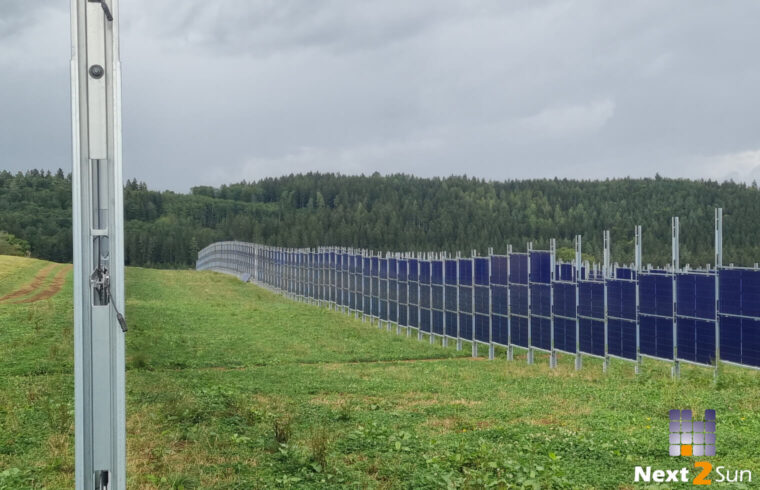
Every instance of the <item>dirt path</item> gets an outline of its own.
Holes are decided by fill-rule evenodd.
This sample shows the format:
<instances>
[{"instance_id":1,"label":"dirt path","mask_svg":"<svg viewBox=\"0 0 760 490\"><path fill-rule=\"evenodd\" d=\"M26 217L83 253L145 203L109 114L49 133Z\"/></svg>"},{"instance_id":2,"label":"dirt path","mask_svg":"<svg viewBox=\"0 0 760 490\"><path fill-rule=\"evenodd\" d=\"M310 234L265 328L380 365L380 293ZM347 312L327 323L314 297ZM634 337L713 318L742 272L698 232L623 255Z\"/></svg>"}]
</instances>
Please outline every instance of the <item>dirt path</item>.
<instances>
[{"instance_id":1,"label":"dirt path","mask_svg":"<svg viewBox=\"0 0 760 490\"><path fill-rule=\"evenodd\" d=\"M50 298L60 291L65 283L66 276L73 267L74 266L68 265L59 269L57 273L48 287L33 296L14 302L18 304L23 303L32 303Z\"/></svg>"},{"instance_id":2,"label":"dirt path","mask_svg":"<svg viewBox=\"0 0 760 490\"><path fill-rule=\"evenodd\" d=\"M7 294L0 298L0 303L22 297L35 291L40 288L45 281L49 274L58 264L51 263L40 269L33 279L30 283L17 290Z\"/></svg>"}]
</instances>

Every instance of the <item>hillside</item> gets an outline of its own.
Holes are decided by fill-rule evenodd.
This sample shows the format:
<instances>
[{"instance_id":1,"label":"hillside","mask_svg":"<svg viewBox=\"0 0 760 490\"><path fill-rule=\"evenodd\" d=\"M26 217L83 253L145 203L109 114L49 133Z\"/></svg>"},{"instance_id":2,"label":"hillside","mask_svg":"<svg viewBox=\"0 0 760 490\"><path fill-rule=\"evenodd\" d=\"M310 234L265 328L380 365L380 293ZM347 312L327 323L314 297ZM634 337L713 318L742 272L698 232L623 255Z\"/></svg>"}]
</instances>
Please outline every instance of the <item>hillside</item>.
<instances>
[{"instance_id":1,"label":"hillside","mask_svg":"<svg viewBox=\"0 0 760 490\"><path fill-rule=\"evenodd\" d=\"M724 207L724 262L751 265L760 259L760 194L756 185L665 179L625 179L598 181L544 180L492 182L462 177L425 179L404 175L341 176L332 174L306 174L217 187L195 187L190 194L151 191L145 184L130 180L125 187L126 262L130 265L158 267L188 267L194 264L198 250L215 241L231 239L292 247L336 245L395 251L419 250L484 251L490 246L503 253L508 243L523 251L528 240L545 249L550 238L557 238L559 247L571 247L574 234L583 234L585 251L601 259L602 229L611 229L613 260L627 263L633 260L633 228L638 224L643 226L644 263L663 264L670 260L670 216L681 217L681 263L701 264L713 262L713 208ZM56 174L33 171L23 175L0 172L0 228L28 242L35 257L59 261L71 261L71 209L70 179L60 171Z\"/></svg>"},{"instance_id":2,"label":"hillside","mask_svg":"<svg viewBox=\"0 0 760 490\"><path fill-rule=\"evenodd\" d=\"M472 360L457 351L399 336L338 313L290 301L259 288L219 274L127 268L127 412L129 488L420 488L538 485L555 488L613 488L632 479L634 464L674 467L668 452L668 410L673 408L716 409L719 415L719 455L712 464L760 471L755 453L760 441L760 419L748 415L760 411L760 380L756 371L726 368L714 387L711 370L685 366L680 381L671 381L667 364L646 360L643 373L634 377L631 365L614 360L610 372L602 375L600 363L587 359L581 372L574 371L571 358L561 357L558 369L550 371L544 356L530 367L522 356L508 363L500 350L496 361ZM0 489L73 487L73 396L71 276L66 266L29 259L0 256L0 297L30 289L12 301L0 302ZM67 271L61 291L32 302L16 301L51 285L61 270Z\"/></svg>"}]
</instances>

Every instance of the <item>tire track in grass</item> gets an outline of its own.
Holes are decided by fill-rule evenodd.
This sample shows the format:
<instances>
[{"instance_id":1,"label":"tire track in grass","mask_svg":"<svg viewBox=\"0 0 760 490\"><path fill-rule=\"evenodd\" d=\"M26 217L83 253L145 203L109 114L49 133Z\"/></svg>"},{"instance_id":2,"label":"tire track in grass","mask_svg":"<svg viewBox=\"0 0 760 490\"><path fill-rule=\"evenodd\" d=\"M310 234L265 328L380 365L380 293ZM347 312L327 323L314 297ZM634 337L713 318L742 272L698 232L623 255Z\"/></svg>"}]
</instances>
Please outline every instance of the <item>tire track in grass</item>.
<instances>
[{"instance_id":1,"label":"tire track in grass","mask_svg":"<svg viewBox=\"0 0 760 490\"><path fill-rule=\"evenodd\" d=\"M30 297L12 302L15 304L32 303L51 298L59 292L65 283L66 276L73 266L69 265L60 268L47 288Z\"/></svg>"},{"instance_id":2,"label":"tire track in grass","mask_svg":"<svg viewBox=\"0 0 760 490\"><path fill-rule=\"evenodd\" d=\"M0 298L0 303L7 302L14 299L20 298L34 292L42 286L51 271L60 264L51 263L40 269L30 283Z\"/></svg>"}]
</instances>

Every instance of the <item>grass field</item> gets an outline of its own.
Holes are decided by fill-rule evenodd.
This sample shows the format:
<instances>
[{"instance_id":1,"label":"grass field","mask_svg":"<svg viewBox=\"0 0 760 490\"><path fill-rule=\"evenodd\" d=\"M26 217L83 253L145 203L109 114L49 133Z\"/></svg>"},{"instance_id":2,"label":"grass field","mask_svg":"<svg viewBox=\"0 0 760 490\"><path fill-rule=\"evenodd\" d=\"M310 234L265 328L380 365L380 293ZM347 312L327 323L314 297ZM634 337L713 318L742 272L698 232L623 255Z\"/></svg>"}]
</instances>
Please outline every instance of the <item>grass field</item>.
<instances>
[{"instance_id":1,"label":"grass field","mask_svg":"<svg viewBox=\"0 0 760 490\"><path fill-rule=\"evenodd\" d=\"M509 487L562 488L632 488L635 465L669 468L692 467L693 458L669 458L667 412L672 408L717 409L718 456L709 460L730 469L748 469L760 479L760 378L755 370L725 369L714 386L711 371L687 366L680 381L671 381L668 364L647 361L642 374L635 376L630 365L615 361L606 375L597 361L586 360L582 371L574 372L571 358L561 357L558 369L549 370L545 356L529 367L522 356L511 362L474 360L453 349L401 337L332 311L290 301L229 276L191 271L164 271L127 268L127 387L129 488L454 488ZM0 488L73 488L73 388L71 272L61 291L48 299L28 303L0 302ZM47 263L0 256L0 297L28 285ZM39 287L52 280L52 271Z\"/></svg>"}]
</instances>

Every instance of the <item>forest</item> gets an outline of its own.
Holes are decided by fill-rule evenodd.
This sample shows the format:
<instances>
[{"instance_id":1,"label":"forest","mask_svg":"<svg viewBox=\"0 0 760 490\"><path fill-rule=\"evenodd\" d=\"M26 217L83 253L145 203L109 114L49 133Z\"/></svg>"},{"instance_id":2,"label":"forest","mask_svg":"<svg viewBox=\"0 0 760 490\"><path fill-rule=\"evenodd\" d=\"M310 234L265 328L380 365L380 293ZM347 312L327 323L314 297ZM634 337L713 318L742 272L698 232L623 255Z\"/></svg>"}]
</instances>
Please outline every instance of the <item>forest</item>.
<instances>
[{"instance_id":1,"label":"forest","mask_svg":"<svg viewBox=\"0 0 760 490\"><path fill-rule=\"evenodd\" d=\"M485 253L489 247L502 254L511 243L514 251L523 251L531 240L535 249L548 249L549 240L556 237L561 257L570 258L574 235L583 235L583 252L601 259L603 229L611 229L613 262L627 263L633 260L634 225L643 226L643 261L655 265L669 264L671 253L671 216L680 216L680 264L702 265L714 262L713 224L715 207L724 207L724 264L751 265L760 260L760 194L756 184L672 179L667 178L591 180L544 179L497 182L463 176L423 178L403 174L350 176L326 173L308 173L212 187L196 186L187 194L149 189L145 183L132 179L125 184L125 254L127 265L166 268L193 268L198 250L213 242L231 239L291 247L342 246L384 251L455 251ZM0 230L13 237L14 243L34 257L61 262L71 261L71 177L60 170L54 173L37 169L18 174L0 170Z\"/></svg>"}]
</instances>

